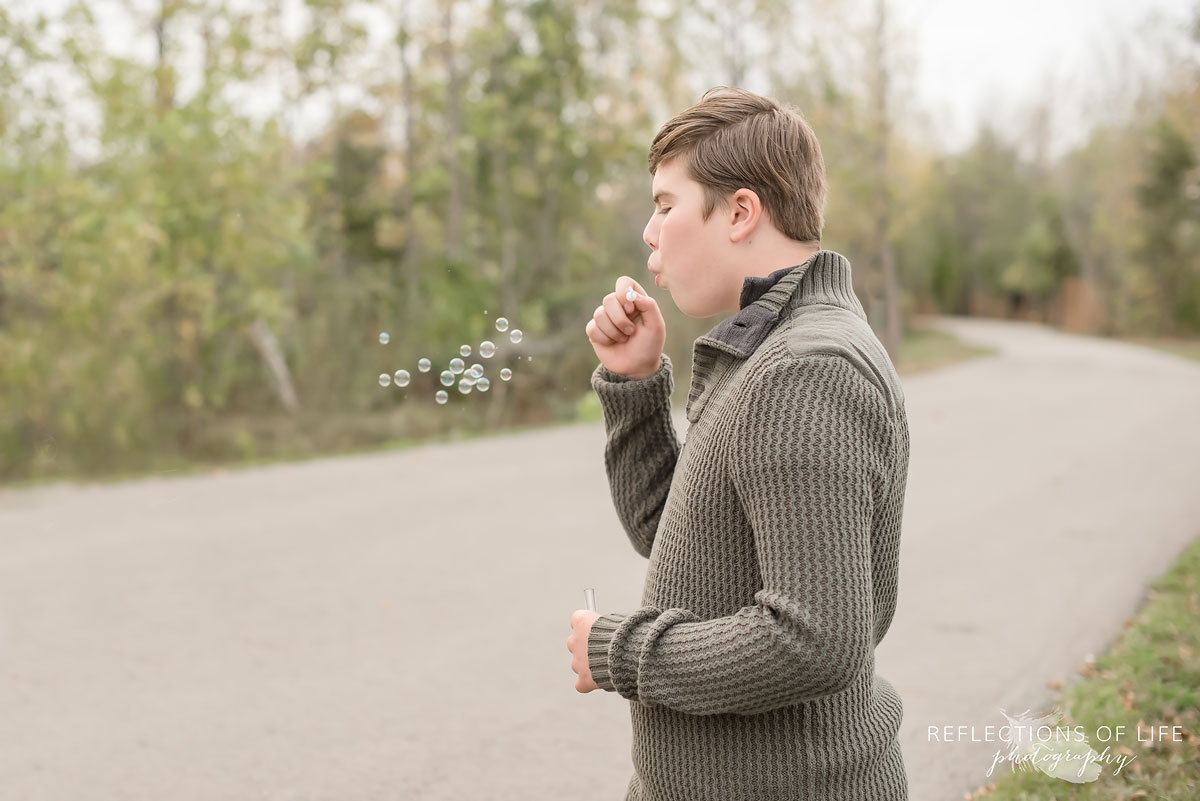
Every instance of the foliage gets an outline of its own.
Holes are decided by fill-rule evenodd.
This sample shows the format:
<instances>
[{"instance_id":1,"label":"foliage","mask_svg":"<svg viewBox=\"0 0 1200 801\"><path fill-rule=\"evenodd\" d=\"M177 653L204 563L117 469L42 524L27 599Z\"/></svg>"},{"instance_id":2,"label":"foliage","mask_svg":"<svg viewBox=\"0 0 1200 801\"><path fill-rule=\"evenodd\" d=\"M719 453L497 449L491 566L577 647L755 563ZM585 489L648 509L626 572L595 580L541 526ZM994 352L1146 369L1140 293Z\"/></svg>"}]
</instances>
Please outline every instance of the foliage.
<instances>
[{"instance_id":1,"label":"foliage","mask_svg":"<svg viewBox=\"0 0 1200 801\"><path fill-rule=\"evenodd\" d=\"M93 4L76 0L60 13L0 11L0 479L111 473L166 464L299 455L298 447L361 447L443 433L572 419L595 362L582 330L597 302L621 274L644 278L641 233L650 210L645 149L660 124L726 74L736 83L755 61L719 4L481 0L418 4L405 0L308 0L255 4L226 0L156 0L148 12L130 3L121 13L145 49L112 41ZM1039 314L1055 322L1067 281L1082 281L1102 296L1108 333L1187 336L1200 332L1200 64L1191 54L1130 118L1095 126L1082 145L1054 159L1031 159L1008 130L985 126L966 150L949 154L907 127L882 125L871 88L904 76L903 61L855 57L870 48L832 48L789 3L761 2L739 6L772 54L797 53L769 70L768 92L802 108L821 139L831 182L825 245L851 256L861 297L877 297L880 219L896 254L905 308L920 311ZM381 390L375 377L428 357L438 364L490 335L520 380L494 383L493 396L450 399L479 413L436 414L434 374L417 374L408 390ZM678 315L664 295L678 384L686 386L692 339L716 322ZM526 332L521 346L498 339L491 322L503 314ZM798 54L797 31L810 40Z\"/></svg>"}]
</instances>

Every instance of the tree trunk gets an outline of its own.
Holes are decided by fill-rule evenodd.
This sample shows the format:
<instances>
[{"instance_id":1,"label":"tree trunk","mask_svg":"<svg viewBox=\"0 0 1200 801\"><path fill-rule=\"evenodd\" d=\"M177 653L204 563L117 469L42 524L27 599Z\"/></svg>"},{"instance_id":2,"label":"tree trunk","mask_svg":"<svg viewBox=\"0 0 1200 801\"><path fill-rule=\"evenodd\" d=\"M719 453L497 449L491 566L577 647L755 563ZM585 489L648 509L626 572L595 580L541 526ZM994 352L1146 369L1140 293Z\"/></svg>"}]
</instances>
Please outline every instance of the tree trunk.
<instances>
[{"instance_id":1,"label":"tree trunk","mask_svg":"<svg viewBox=\"0 0 1200 801\"><path fill-rule=\"evenodd\" d=\"M397 33L397 47L400 52L400 66L404 97L404 183L400 191L400 204L404 211L404 254L401 264L401 273L403 277L405 301L405 317L412 322L419 317L421 308L421 232L417 230L417 225L412 188L412 181L417 172L416 116L417 112L417 91L413 79L413 69L408 62L408 0L400 0L400 29Z\"/></svg>"},{"instance_id":2,"label":"tree trunk","mask_svg":"<svg viewBox=\"0 0 1200 801\"><path fill-rule=\"evenodd\" d=\"M495 137L489 148L488 156L493 197L492 206L499 223L500 251L500 315L515 316L518 297L515 287L516 260L516 239L515 222L505 169L507 158L508 139L503 134ZM508 382L502 381L494 385L497 391L496 401L489 405L486 421L489 428L499 423L504 413L508 391ZM492 60L488 82L488 92L503 91L503 59L497 54ZM496 24L503 25L506 4L502 0L494 0L492 7Z\"/></svg>"},{"instance_id":3,"label":"tree trunk","mask_svg":"<svg viewBox=\"0 0 1200 801\"><path fill-rule=\"evenodd\" d=\"M266 368L277 397L289 414L299 411L299 401L290 372L277 339L274 334L261 318L256 318L250 329L250 336Z\"/></svg>"},{"instance_id":4,"label":"tree trunk","mask_svg":"<svg viewBox=\"0 0 1200 801\"><path fill-rule=\"evenodd\" d=\"M885 321L883 343L893 359L898 359L902 328L899 285L893 244L890 233L890 184L887 160L887 150L890 133L890 123L887 104L888 78L885 54L886 18L886 0L876 0L876 22L874 32L874 51L875 65L873 85L876 116L876 129L874 158L876 179L875 234L879 272L882 282Z\"/></svg>"},{"instance_id":5,"label":"tree trunk","mask_svg":"<svg viewBox=\"0 0 1200 801\"><path fill-rule=\"evenodd\" d=\"M446 116L447 134L445 143L450 175L449 193L446 228L446 245L448 257L454 261L460 261L463 253L463 206L462 187L463 183L459 140L462 132L461 109L461 81L457 65L455 48L453 40L453 26L454 0L443 0L444 56L447 79L446 96Z\"/></svg>"}]
</instances>

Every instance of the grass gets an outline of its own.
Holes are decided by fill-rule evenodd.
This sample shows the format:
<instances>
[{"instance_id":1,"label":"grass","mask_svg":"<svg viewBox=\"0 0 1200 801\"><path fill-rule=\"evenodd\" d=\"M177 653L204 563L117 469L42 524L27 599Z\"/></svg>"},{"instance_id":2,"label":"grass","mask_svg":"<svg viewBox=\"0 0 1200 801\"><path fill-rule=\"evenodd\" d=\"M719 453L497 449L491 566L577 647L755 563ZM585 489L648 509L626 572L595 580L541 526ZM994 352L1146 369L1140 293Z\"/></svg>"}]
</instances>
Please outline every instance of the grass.
<instances>
[{"instance_id":1,"label":"grass","mask_svg":"<svg viewBox=\"0 0 1200 801\"><path fill-rule=\"evenodd\" d=\"M914 328L907 331L902 337L900 357L895 364L898 374L906 376L952 365L975 357L994 354L994 349L969 344L946 332L930 329Z\"/></svg>"},{"instance_id":2,"label":"grass","mask_svg":"<svg viewBox=\"0 0 1200 801\"><path fill-rule=\"evenodd\" d=\"M1153 582L1134 617L1101 657L1078 668L1080 677L1062 689L1056 702L1063 712L1061 726L1079 725L1098 754L1108 745L1111 751L1132 757L1118 774L1115 762L1102 763L1101 775L1094 782L1077 784L1033 771L1010 772L1007 762L997 782L980 788L964 797L992 801L1122 801L1129 799L1181 801L1200 798L1200 537L1190 544L1165 575ZM1093 735L1099 726L1125 725L1125 736L1105 743ZM1157 726L1180 727L1169 732L1179 738L1145 743L1146 732Z\"/></svg>"},{"instance_id":3,"label":"grass","mask_svg":"<svg viewBox=\"0 0 1200 801\"><path fill-rule=\"evenodd\" d=\"M113 464L102 472L64 469L0 483L0 490L30 488L64 482L107 484L163 476L188 476L314 460L394 451L437 444L519 433L578 422L574 420L556 420L506 424L490 428L452 425L449 429L431 430L418 436L405 435L397 422L398 412L394 411L300 419L281 416L223 421L205 432L206 448L213 456L192 458L176 453L145 454L139 463L132 465Z\"/></svg>"},{"instance_id":4,"label":"grass","mask_svg":"<svg viewBox=\"0 0 1200 801\"><path fill-rule=\"evenodd\" d=\"M52 452L34 476L4 482L6 488L21 488L65 481L112 483L154 476L182 476L329 457L365 454L514 433L556 425L603 421L603 414L597 395L588 387L577 396L572 409L566 411L567 419L534 421L481 429L475 428L464 418L446 430L432 420L449 410L425 409L426 420L402 422L396 410L293 418L285 416L222 420L201 432L193 456L170 452L131 454L127 463L112 453L101 469L84 470L55 460ZM902 342L902 357L896 367L903 376L954 364L993 351L967 344L946 333L920 328L907 331ZM681 411L686 401L691 372L686 365L677 376L673 403Z\"/></svg>"},{"instance_id":5,"label":"grass","mask_svg":"<svg viewBox=\"0 0 1200 801\"><path fill-rule=\"evenodd\" d=\"M1148 338L1127 338L1123 341L1152 348L1195 361L1200 361L1200 340L1192 339Z\"/></svg>"}]
</instances>

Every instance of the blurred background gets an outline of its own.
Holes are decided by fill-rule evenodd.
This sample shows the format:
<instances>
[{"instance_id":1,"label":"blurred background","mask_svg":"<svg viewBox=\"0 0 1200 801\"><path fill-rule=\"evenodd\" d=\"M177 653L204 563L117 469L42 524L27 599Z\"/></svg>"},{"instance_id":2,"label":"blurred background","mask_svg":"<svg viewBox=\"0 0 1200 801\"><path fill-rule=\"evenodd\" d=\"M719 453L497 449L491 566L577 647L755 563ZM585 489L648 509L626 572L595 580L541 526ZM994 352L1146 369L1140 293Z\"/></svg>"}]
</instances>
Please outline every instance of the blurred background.
<instances>
[{"instance_id":1,"label":"blurred background","mask_svg":"<svg viewBox=\"0 0 1200 801\"><path fill-rule=\"evenodd\" d=\"M618 275L647 278L642 230L652 208L645 151L659 126L713 85L742 85L798 106L822 141L831 186L824 245L851 258L858 293L897 363L915 365L954 346L915 322L928 313L1016 318L1106 337L1155 338L1185 349L1200 333L1200 8L1193 2L1022 2L993 7L928 0L771 2L210 0L5 1L0 18L0 481L111 476L313 455L598 416L587 378L596 362L582 328ZM412 366L485 338L501 314L526 333L523 344L501 348L521 380L497 382L487 403L432 403L438 369L419 375ZM693 339L718 321L685 319L662 293L678 384L686 381ZM407 389L380 389L377 375L404 367L414 375Z\"/></svg>"},{"instance_id":2,"label":"blurred background","mask_svg":"<svg viewBox=\"0 0 1200 801\"><path fill-rule=\"evenodd\" d=\"M1200 425L1200 4L1193 0L799 0L587 0L0 0L0 797L27 800L621 799L632 772L628 702L610 693L577 694L565 644L569 617L592 586L601 612L637 610L646 572L614 512L604 468L605 426L589 378L597 362L583 329L621 274L641 280L666 313L680 435L694 340L719 321L687 319L648 278L642 231L653 210L646 149L660 126L715 85L740 85L797 106L819 135L831 183L823 244L853 262L855 289L901 374L912 435L897 612L875 666L903 698L902 741L913 801L1064 799L1063 780L1035 773L992 791L992 742L937 742L927 727L1001 725L1009 713L1061 699L1075 725L1176 725L1190 732L1178 746L1112 743L1138 758L1121 774L1069 792L1072 799L1200 798ZM464 343L486 364L492 388L434 402L439 373ZM408 369L407 387L379 380Z\"/></svg>"}]
</instances>

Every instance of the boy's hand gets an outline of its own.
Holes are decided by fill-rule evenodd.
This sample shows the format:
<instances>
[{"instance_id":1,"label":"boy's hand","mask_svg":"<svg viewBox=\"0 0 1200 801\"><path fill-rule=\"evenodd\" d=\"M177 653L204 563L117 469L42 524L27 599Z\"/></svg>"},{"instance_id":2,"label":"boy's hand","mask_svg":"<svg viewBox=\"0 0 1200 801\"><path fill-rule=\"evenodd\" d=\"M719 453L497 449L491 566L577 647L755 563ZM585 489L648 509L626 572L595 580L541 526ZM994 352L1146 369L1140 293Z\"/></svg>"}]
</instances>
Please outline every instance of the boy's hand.
<instances>
[{"instance_id":1,"label":"boy's hand","mask_svg":"<svg viewBox=\"0 0 1200 801\"><path fill-rule=\"evenodd\" d=\"M587 642L592 625L602 614L584 609L579 609L572 613L570 623L572 631L567 640L567 646L572 655L571 668L578 676L574 688L581 693L586 693L599 688L592 678L589 667Z\"/></svg>"},{"instance_id":2,"label":"boy's hand","mask_svg":"<svg viewBox=\"0 0 1200 801\"><path fill-rule=\"evenodd\" d=\"M656 301L649 297L638 283L628 276L621 276L616 283L616 291L605 296L602 303L595 311L585 330L595 352L602 364L614 373L631 378L646 378L658 371L665 340L665 322ZM627 301L627 292L630 287L638 294L633 302Z\"/></svg>"}]
</instances>

